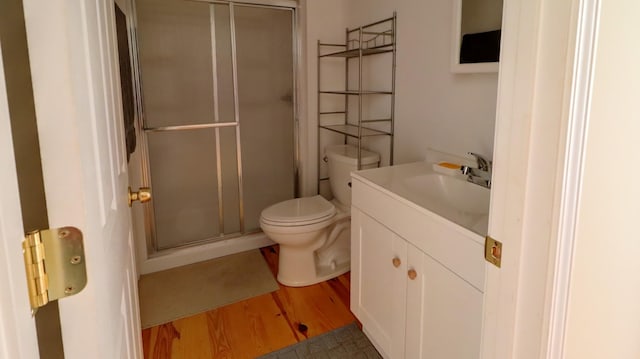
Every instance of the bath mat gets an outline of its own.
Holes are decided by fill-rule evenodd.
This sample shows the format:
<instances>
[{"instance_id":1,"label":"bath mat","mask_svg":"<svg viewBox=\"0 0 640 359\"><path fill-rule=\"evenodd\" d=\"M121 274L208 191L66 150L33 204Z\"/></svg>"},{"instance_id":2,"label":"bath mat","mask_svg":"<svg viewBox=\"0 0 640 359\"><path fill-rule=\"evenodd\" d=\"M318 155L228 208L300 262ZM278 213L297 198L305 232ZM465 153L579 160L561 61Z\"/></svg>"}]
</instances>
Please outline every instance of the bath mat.
<instances>
[{"instance_id":1,"label":"bath mat","mask_svg":"<svg viewBox=\"0 0 640 359\"><path fill-rule=\"evenodd\" d=\"M372 359L382 358L373 345L355 323L346 326L303 341L285 348L260 357L258 359L291 359L314 358L338 358L351 359L355 358Z\"/></svg>"},{"instance_id":2,"label":"bath mat","mask_svg":"<svg viewBox=\"0 0 640 359\"><path fill-rule=\"evenodd\" d=\"M141 323L143 329L162 324L210 310L246 299L278 290L279 287L261 253L258 249L206 261L142 276L139 281L139 290Z\"/></svg>"}]
</instances>

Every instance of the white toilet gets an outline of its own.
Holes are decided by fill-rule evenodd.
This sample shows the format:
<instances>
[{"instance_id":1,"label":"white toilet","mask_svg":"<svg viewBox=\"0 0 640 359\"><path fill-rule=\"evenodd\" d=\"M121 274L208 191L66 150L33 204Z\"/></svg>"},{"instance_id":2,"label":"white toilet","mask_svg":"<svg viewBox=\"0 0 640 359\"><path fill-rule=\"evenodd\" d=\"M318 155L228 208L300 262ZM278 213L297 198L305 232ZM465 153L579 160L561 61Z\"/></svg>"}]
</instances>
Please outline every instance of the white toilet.
<instances>
[{"instance_id":1,"label":"white toilet","mask_svg":"<svg viewBox=\"0 0 640 359\"><path fill-rule=\"evenodd\" d=\"M277 281L288 286L306 286L333 278L350 270L350 236L351 172L357 170L357 148L350 145L327 146L325 153L328 163L329 181L334 198L331 202L319 195L288 200L271 206L262 211L260 221L261 228L268 237L280 245ZM363 169L378 167L379 155L369 151L362 150L361 162Z\"/></svg>"}]
</instances>

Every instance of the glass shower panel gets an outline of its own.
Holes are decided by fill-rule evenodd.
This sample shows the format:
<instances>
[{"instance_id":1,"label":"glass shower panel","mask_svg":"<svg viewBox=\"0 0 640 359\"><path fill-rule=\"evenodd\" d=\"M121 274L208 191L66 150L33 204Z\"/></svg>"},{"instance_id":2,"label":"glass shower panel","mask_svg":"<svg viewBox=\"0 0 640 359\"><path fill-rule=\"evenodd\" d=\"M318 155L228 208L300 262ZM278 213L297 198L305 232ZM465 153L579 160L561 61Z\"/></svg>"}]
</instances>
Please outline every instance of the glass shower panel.
<instances>
[{"instance_id":1,"label":"glass shower panel","mask_svg":"<svg viewBox=\"0 0 640 359\"><path fill-rule=\"evenodd\" d=\"M144 95L145 113L145 128L212 123L214 118L213 114L214 108L212 52L210 6L205 3L189 1L161 0L136 0L138 25L139 57L142 87Z\"/></svg>"},{"instance_id":2,"label":"glass shower panel","mask_svg":"<svg viewBox=\"0 0 640 359\"><path fill-rule=\"evenodd\" d=\"M242 176L244 196L245 232L259 230L259 219L261 211L268 206L295 196L295 171L293 85L293 14L292 10L236 5L234 9L234 19L235 23L240 125L242 160Z\"/></svg>"},{"instance_id":3,"label":"glass shower panel","mask_svg":"<svg viewBox=\"0 0 640 359\"><path fill-rule=\"evenodd\" d=\"M213 129L199 129L195 130L149 132L147 136L150 164L151 185L153 190L153 204L156 233L156 249L161 250L216 237L220 235L219 226L218 195L216 186L217 178L216 158L215 133Z\"/></svg>"},{"instance_id":4,"label":"glass shower panel","mask_svg":"<svg viewBox=\"0 0 640 359\"><path fill-rule=\"evenodd\" d=\"M224 214L223 227L223 233L227 235L241 232L239 187L236 139L236 127L224 127L219 130L221 152L222 196L222 209Z\"/></svg>"}]
</instances>

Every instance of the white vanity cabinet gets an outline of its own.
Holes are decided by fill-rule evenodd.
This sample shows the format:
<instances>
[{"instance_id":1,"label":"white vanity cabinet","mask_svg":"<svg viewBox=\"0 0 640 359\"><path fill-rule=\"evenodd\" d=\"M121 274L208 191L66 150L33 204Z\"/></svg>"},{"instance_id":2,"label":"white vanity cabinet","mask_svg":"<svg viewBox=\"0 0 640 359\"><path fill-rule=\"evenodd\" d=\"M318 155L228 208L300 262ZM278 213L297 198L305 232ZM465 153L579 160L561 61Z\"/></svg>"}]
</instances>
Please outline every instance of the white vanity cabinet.
<instances>
[{"instance_id":1,"label":"white vanity cabinet","mask_svg":"<svg viewBox=\"0 0 640 359\"><path fill-rule=\"evenodd\" d=\"M479 236L469 231L455 229L457 225L447 225L442 218L420 210L407 201L399 200L392 195L353 176L351 277L351 309L363 325L364 331L385 358L426 358L467 359L479 357L481 329L484 276L483 248Z\"/></svg>"}]
</instances>

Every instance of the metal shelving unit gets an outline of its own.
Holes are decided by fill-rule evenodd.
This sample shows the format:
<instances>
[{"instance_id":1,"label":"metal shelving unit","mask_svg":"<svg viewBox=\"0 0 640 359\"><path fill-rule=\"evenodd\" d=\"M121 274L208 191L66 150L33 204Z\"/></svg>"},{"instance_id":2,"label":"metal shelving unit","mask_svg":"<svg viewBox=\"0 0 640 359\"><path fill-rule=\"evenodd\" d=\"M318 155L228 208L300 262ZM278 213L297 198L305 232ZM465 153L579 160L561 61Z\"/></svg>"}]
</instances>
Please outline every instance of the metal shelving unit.
<instances>
[{"instance_id":1,"label":"metal shelving unit","mask_svg":"<svg viewBox=\"0 0 640 359\"><path fill-rule=\"evenodd\" d=\"M345 44L323 43L319 41L317 45L318 61L318 144L318 156L322 155L320 136L323 131L328 131L344 135L345 145L349 137L356 140L358 151L358 169L361 169L362 139L367 137L382 136L389 136L389 165L393 165L393 150L395 94L396 44L397 24L396 13L394 12L392 17L351 29L346 29ZM383 53L392 56L391 63L391 78L390 89L375 90L363 89L363 74L364 58L375 55L384 57ZM320 90L321 69L325 58L345 58L345 89ZM389 118L363 118L363 100L364 96L387 96L389 100ZM334 111L322 111L324 96L344 96L344 110ZM349 122L349 96L357 96L357 121ZM326 117L343 115L343 124L327 124ZM350 84L349 68L357 65L357 84ZM370 127L377 123L388 123L387 130ZM318 173L320 176L320 161L318 161ZM319 177L320 181L329 179Z\"/></svg>"}]
</instances>

